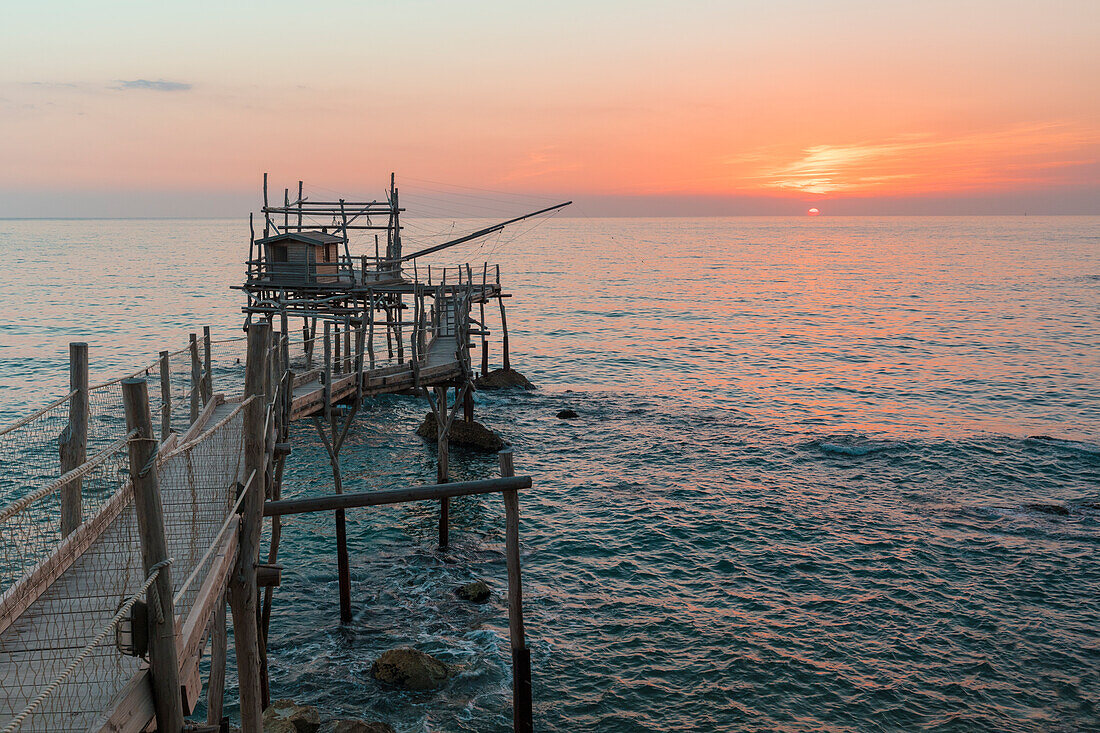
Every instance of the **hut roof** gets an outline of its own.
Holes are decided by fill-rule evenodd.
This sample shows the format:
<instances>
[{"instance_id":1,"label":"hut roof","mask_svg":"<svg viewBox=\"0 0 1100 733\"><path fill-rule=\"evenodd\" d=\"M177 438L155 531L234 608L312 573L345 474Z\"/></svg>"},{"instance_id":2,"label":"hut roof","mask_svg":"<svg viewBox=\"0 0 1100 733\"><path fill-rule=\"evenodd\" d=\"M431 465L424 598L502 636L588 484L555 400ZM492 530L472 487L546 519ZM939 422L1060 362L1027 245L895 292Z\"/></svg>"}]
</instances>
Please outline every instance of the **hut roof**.
<instances>
[{"instance_id":1,"label":"hut roof","mask_svg":"<svg viewBox=\"0 0 1100 733\"><path fill-rule=\"evenodd\" d=\"M303 231L301 232L290 232L278 234L257 240L257 244L263 244L290 241L295 241L318 246L335 243L343 243L348 240L344 237L327 233L314 231Z\"/></svg>"}]
</instances>

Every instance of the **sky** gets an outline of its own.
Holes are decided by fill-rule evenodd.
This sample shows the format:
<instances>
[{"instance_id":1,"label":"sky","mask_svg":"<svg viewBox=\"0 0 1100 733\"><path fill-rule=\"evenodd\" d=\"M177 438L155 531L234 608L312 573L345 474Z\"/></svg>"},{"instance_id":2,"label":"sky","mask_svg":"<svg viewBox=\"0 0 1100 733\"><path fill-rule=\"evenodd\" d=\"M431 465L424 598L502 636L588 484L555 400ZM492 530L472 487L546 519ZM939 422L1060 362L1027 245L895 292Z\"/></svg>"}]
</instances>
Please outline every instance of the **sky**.
<instances>
[{"instance_id":1,"label":"sky","mask_svg":"<svg viewBox=\"0 0 1100 733\"><path fill-rule=\"evenodd\" d=\"M1100 1L1018 0L630 2L426 2L64 2L8 0L0 24L0 216L238 216L255 206L265 170L277 189L304 180L330 191L382 191L392 170L402 177L546 199L574 199L586 215L688 215L801 214L813 206L825 214L1100 214Z\"/></svg>"}]
</instances>

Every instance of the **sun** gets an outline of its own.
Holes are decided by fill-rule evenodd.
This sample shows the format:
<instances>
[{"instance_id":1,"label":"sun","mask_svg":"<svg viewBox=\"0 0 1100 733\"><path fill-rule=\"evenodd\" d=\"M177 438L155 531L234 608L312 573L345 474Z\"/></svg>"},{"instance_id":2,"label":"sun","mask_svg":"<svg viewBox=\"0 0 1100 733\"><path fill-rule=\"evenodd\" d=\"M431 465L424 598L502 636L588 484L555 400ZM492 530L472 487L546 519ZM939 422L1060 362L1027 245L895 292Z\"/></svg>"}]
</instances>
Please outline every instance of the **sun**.
<instances>
[{"instance_id":1,"label":"sun","mask_svg":"<svg viewBox=\"0 0 1100 733\"><path fill-rule=\"evenodd\" d=\"M821 213L820 212L818 208L811 208L807 211L807 215L812 216L817 216Z\"/></svg>"}]
</instances>

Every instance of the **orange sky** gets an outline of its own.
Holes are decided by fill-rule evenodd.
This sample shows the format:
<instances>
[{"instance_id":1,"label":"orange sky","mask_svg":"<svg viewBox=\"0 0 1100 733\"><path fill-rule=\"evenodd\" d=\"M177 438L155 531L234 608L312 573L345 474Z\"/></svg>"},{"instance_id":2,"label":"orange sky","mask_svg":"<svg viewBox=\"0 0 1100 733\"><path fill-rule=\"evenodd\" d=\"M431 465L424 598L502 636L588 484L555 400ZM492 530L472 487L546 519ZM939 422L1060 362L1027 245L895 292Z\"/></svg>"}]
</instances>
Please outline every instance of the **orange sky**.
<instances>
[{"instance_id":1,"label":"orange sky","mask_svg":"<svg viewBox=\"0 0 1100 733\"><path fill-rule=\"evenodd\" d=\"M0 31L0 206L0 216L38 215L51 205L132 197L136 210L158 194L171 195L251 196L264 169L281 181L308 180L336 190L380 188L388 173L528 193L606 200L767 200L806 202L1011 197L1026 204L1028 192L1056 192L1088 213L1099 213L1100 173L1100 2L730 2L726 3L564 2L535 9L502 2L440 3L418 1L370 10L357 3L274 3L252 14L199 2L180 9L143 2L81 8L49 2L14 9Z\"/></svg>"}]
</instances>

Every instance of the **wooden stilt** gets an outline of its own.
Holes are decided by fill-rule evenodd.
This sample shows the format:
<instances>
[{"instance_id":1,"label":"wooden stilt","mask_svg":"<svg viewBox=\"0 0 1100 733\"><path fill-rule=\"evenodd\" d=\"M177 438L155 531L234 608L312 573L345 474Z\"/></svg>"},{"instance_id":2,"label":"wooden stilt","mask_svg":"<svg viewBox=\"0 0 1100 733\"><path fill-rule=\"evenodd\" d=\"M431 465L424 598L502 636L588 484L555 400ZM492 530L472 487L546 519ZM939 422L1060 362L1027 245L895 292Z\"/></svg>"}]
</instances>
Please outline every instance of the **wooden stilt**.
<instances>
[{"instance_id":1,"label":"wooden stilt","mask_svg":"<svg viewBox=\"0 0 1100 733\"><path fill-rule=\"evenodd\" d=\"M508 573L509 630L513 661L513 725L516 733L530 733L533 728L530 652L526 644L522 605L522 589L520 559L518 491L502 491L506 513L506 558ZM512 449L506 449L498 453L501 477L515 476Z\"/></svg>"},{"instance_id":2,"label":"wooden stilt","mask_svg":"<svg viewBox=\"0 0 1100 733\"><path fill-rule=\"evenodd\" d=\"M331 434L331 439L327 436L319 421L315 422L328 451L333 472L335 493L343 494L342 477L339 461L339 450L344 435L353 415L349 415L342 436L338 430L335 416L332 406L331 382L332 378L332 356L330 324L327 320L324 328L325 372L324 401L325 419ZM338 577L341 623L348 623L352 620L350 593L350 570L346 538L346 523L344 509L338 509L335 513L338 565Z\"/></svg>"},{"instance_id":3,"label":"wooden stilt","mask_svg":"<svg viewBox=\"0 0 1100 733\"><path fill-rule=\"evenodd\" d=\"M147 596L149 624L149 660L154 696L155 717L158 731L180 731L184 723L175 634L175 619L170 565L164 564L168 559L163 513L156 464L158 442L152 428L146 380L129 378L122 382L127 429L138 433L129 443L129 464L144 570L148 576L159 566L159 573Z\"/></svg>"},{"instance_id":4,"label":"wooden stilt","mask_svg":"<svg viewBox=\"0 0 1100 733\"><path fill-rule=\"evenodd\" d=\"M503 367L506 371L510 369L510 363L509 340L504 303L502 297L498 297L501 318L502 338L502 349Z\"/></svg>"},{"instance_id":5,"label":"wooden stilt","mask_svg":"<svg viewBox=\"0 0 1100 733\"><path fill-rule=\"evenodd\" d=\"M464 412L464 421L471 424L474 420L474 410L473 389L468 385L464 392L463 406Z\"/></svg>"},{"instance_id":6,"label":"wooden stilt","mask_svg":"<svg viewBox=\"0 0 1100 733\"><path fill-rule=\"evenodd\" d=\"M260 396L244 407L245 476L253 476L241 508L240 547L236 572L231 577L228 594L234 622L234 640L237 662L242 733L262 733L262 693L260 643L257 625L257 597L256 574L264 498L266 493L265 478L265 407L262 396L271 328L265 323L253 323L248 332L248 354L245 379L245 397Z\"/></svg>"},{"instance_id":7,"label":"wooden stilt","mask_svg":"<svg viewBox=\"0 0 1100 733\"><path fill-rule=\"evenodd\" d=\"M161 441L166 440L171 432L171 391L169 351L161 351L159 360L160 372L161 412Z\"/></svg>"},{"instance_id":8,"label":"wooden stilt","mask_svg":"<svg viewBox=\"0 0 1100 733\"><path fill-rule=\"evenodd\" d=\"M69 344L70 366L70 391L75 392L69 401L69 417L67 426L60 439L60 469L61 475L76 468L85 463L87 450L89 400L88 381L88 344L81 341ZM76 478L61 486L60 505L61 536L69 536L82 522L82 479Z\"/></svg>"},{"instance_id":9,"label":"wooden stilt","mask_svg":"<svg viewBox=\"0 0 1100 733\"><path fill-rule=\"evenodd\" d=\"M489 370L489 351L486 330L485 304L483 300L479 305L480 309L481 337L480 345L482 350L481 357L481 372L482 376L487 375Z\"/></svg>"},{"instance_id":10,"label":"wooden stilt","mask_svg":"<svg viewBox=\"0 0 1100 733\"><path fill-rule=\"evenodd\" d=\"M447 403L447 387L437 387L435 390L439 407L437 418L437 483L441 484L449 482L449 425ZM438 527L440 548L446 548L449 543L449 498L443 498L440 502L440 511Z\"/></svg>"},{"instance_id":11,"label":"wooden stilt","mask_svg":"<svg viewBox=\"0 0 1100 733\"><path fill-rule=\"evenodd\" d=\"M208 678L206 702L207 706L207 726L213 726L220 725L223 715L227 652L227 626L226 599L223 594L219 600L211 624L211 652L210 669Z\"/></svg>"},{"instance_id":12,"label":"wooden stilt","mask_svg":"<svg viewBox=\"0 0 1100 733\"><path fill-rule=\"evenodd\" d=\"M189 349L191 361L190 422L193 424L198 418L200 410L200 404L202 397L202 388L201 384L202 380L197 341L197 337L195 333L189 334Z\"/></svg>"},{"instance_id":13,"label":"wooden stilt","mask_svg":"<svg viewBox=\"0 0 1100 733\"><path fill-rule=\"evenodd\" d=\"M212 354L211 331L209 326L203 326L203 347L204 351L203 366L203 376L202 380L203 388L203 405L209 404L213 396L212 371Z\"/></svg>"}]
</instances>

